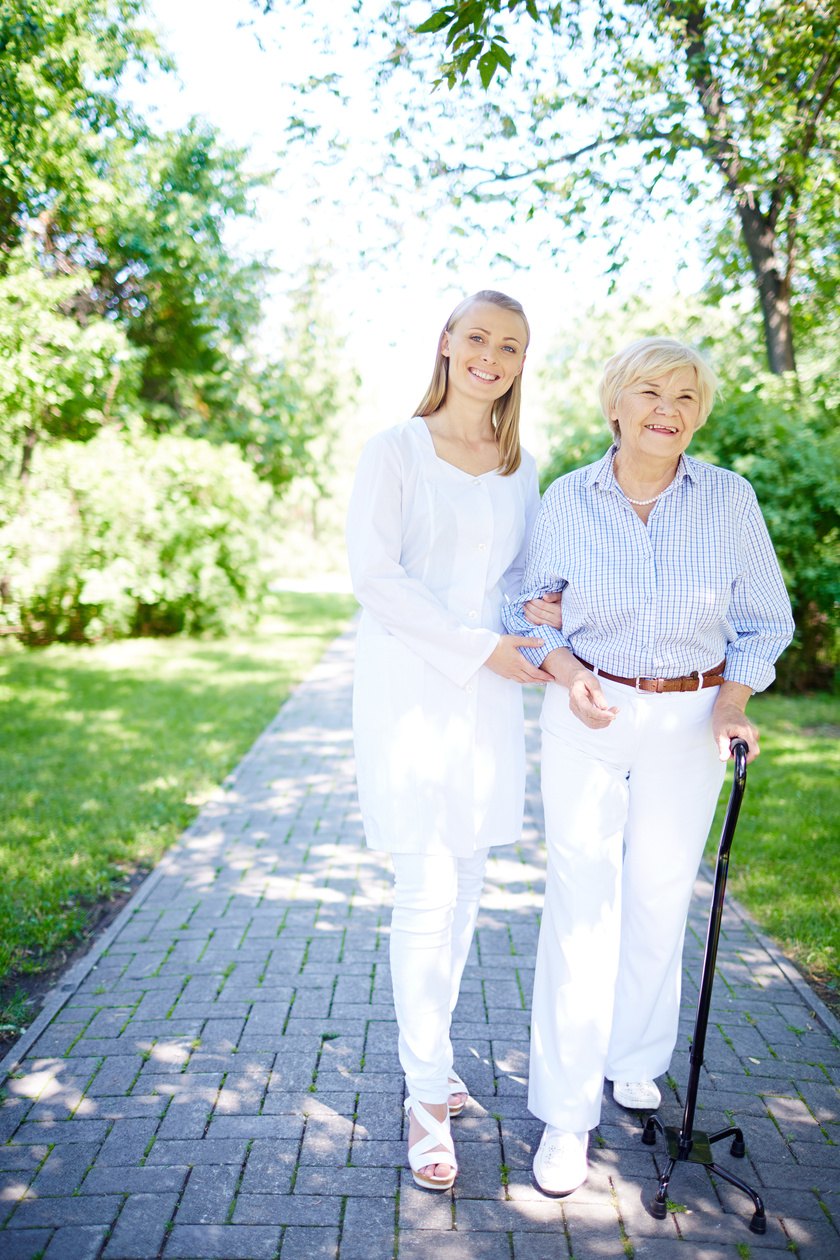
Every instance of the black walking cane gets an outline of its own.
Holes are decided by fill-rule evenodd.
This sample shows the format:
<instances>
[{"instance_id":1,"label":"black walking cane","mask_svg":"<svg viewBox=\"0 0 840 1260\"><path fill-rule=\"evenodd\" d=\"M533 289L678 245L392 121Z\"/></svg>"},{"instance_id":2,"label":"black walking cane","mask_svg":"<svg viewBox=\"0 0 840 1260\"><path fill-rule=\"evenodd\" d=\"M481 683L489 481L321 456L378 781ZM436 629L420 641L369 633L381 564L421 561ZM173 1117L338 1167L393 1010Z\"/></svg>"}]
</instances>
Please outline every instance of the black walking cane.
<instances>
[{"instance_id":1,"label":"black walking cane","mask_svg":"<svg viewBox=\"0 0 840 1260\"><path fill-rule=\"evenodd\" d=\"M747 744L741 739L732 739L731 748L735 761L734 779L720 840L716 864L714 892L709 918L701 986L690 1053L690 1070L682 1125L680 1129L665 1127L655 1114L648 1118L642 1137L643 1144L655 1146L657 1128L667 1141L669 1161L659 1180L658 1191L651 1205L652 1215L658 1219L665 1219L667 1212L667 1193L671 1177L679 1161L701 1163L712 1173L742 1190L752 1199L755 1210L749 1225L751 1231L757 1234L766 1233L766 1218L762 1198L741 1179L714 1163L711 1145L732 1136L731 1155L741 1158L746 1154L742 1130L737 1127L730 1127L710 1135L693 1128L697 1096L704 1051L731 846L746 784Z\"/></svg>"}]
</instances>

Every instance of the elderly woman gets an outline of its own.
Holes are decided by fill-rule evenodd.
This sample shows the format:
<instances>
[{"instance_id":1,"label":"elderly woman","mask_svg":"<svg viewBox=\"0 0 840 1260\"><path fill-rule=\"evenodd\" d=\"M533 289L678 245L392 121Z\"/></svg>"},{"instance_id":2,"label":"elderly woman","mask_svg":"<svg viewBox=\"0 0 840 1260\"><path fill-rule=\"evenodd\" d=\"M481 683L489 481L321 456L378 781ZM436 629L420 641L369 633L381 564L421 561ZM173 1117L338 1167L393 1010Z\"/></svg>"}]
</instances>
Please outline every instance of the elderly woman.
<instances>
[{"instance_id":1,"label":"elderly woman","mask_svg":"<svg viewBox=\"0 0 840 1260\"><path fill-rule=\"evenodd\" d=\"M533 1164L536 1183L546 1195L568 1194L586 1179L588 1131L599 1122L604 1077L613 1082L613 1096L622 1107L654 1109L661 1099L654 1079L668 1068L678 1028L682 942L690 897L734 737L747 741L750 761L759 753L758 733L745 714L747 699L774 680L774 662L792 637L791 607L753 489L743 478L685 455L693 435L709 415L716 388L715 374L695 351L669 338L648 338L631 344L607 362L600 388L601 406L616 440L603 460L557 479L545 495L531 544L520 596L504 613L510 633L535 634L522 612L527 601L562 590L563 628L539 627L544 646L525 653L552 676L542 710L542 778L548 857L547 883L534 986L529 1108L547 1124Z\"/></svg>"}]
</instances>

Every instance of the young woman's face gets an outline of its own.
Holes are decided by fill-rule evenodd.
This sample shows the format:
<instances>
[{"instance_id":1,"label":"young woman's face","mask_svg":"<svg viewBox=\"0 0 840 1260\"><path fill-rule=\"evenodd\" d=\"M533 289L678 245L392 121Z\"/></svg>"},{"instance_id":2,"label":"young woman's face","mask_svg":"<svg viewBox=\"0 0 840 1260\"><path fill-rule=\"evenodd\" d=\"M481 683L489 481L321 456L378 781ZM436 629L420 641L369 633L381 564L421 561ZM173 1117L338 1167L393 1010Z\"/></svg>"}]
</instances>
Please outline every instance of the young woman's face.
<instances>
[{"instance_id":1,"label":"young woman's face","mask_svg":"<svg viewBox=\"0 0 840 1260\"><path fill-rule=\"evenodd\" d=\"M440 352L449 359L448 388L474 399L492 403L506 393L516 377L521 373L525 358L527 328L518 314L490 303L476 302L464 313L450 331L444 333Z\"/></svg>"}]
</instances>

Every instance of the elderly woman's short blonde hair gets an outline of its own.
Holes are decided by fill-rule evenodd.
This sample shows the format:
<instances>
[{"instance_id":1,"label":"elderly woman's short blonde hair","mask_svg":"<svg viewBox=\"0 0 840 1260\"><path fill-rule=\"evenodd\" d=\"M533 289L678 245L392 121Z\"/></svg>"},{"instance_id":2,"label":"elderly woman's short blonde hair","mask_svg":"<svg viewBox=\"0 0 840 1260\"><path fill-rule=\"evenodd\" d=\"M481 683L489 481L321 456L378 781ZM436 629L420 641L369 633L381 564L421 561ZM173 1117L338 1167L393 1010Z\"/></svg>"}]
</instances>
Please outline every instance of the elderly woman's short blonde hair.
<instances>
[{"instance_id":1,"label":"elderly woman's short blonde hair","mask_svg":"<svg viewBox=\"0 0 840 1260\"><path fill-rule=\"evenodd\" d=\"M708 362L693 348L674 339L665 337L647 337L635 341L608 359L598 388L602 411L617 441L620 437L619 426L613 414L620 392L642 380L655 379L685 367L693 367L696 373L699 407L699 416L695 430L705 424L713 405L718 386L718 378Z\"/></svg>"}]
</instances>

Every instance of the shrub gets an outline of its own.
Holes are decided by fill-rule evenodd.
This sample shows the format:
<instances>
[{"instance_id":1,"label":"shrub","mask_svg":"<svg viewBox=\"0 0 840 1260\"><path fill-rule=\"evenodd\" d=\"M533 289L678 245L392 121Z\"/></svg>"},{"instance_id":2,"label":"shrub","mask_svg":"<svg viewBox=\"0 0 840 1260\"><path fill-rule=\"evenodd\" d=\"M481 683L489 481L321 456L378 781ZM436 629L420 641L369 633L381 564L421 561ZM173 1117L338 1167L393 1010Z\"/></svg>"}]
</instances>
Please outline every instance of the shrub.
<instances>
[{"instance_id":1,"label":"shrub","mask_svg":"<svg viewBox=\"0 0 840 1260\"><path fill-rule=\"evenodd\" d=\"M4 576L0 620L30 646L55 641L85 641L129 635L218 632L254 619L266 588L260 560L272 493L233 447L197 439L106 429L86 444L63 442L41 449L28 483L16 486L17 501L0 529L0 571Z\"/></svg>"}]
</instances>

